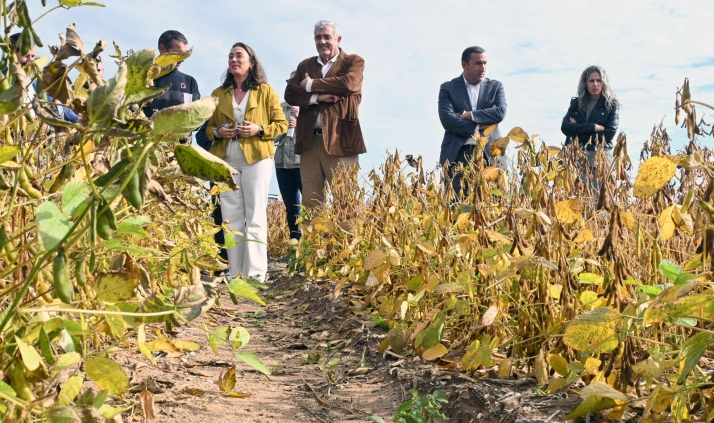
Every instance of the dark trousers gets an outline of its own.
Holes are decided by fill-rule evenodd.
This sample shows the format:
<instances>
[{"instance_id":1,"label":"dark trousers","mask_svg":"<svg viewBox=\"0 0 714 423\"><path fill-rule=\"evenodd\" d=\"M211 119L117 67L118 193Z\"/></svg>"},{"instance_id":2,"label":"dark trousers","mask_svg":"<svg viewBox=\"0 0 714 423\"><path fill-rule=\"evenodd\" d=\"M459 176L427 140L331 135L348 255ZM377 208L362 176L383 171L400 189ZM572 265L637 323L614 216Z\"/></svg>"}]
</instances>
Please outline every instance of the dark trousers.
<instances>
[{"instance_id":1,"label":"dark trousers","mask_svg":"<svg viewBox=\"0 0 714 423\"><path fill-rule=\"evenodd\" d=\"M302 198L302 184L300 168L288 169L276 168L276 173L279 189L286 209L287 221L291 238L300 239L301 234L297 225L296 220L300 213L300 206Z\"/></svg>"},{"instance_id":2,"label":"dark trousers","mask_svg":"<svg viewBox=\"0 0 714 423\"><path fill-rule=\"evenodd\" d=\"M223 222L222 214L218 196L211 196L211 202L215 207L212 214L214 221L215 225L221 226ZM227 250L223 247L225 242L224 234L224 230L220 230L214 235L214 239L217 245L221 246L220 255L224 260L228 261ZM215 185L212 182L210 185L212 187Z\"/></svg>"},{"instance_id":3,"label":"dark trousers","mask_svg":"<svg viewBox=\"0 0 714 423\"><path fill-rule=\"evenodd\" d=\"M455 160L449 164L449 175L452 179L452 186L457 197L461 198L461 190L463 189L465 195L468 191L468 187L466 183L462 181L462 174L456 171L459 164L463 164L466 168L473 160L473 156L476 145L464 145L459 151Z\"/></svg>"}]
</instances>

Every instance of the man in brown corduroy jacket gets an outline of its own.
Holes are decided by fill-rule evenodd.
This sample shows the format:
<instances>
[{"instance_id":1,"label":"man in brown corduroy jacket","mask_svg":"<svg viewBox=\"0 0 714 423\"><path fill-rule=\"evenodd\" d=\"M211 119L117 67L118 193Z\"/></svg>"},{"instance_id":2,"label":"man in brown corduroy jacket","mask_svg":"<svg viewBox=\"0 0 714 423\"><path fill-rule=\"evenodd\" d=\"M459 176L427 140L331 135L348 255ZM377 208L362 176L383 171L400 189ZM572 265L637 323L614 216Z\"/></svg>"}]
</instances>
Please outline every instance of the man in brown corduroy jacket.
<instances>
[{"instance_id":1,"label":"man in brown corduroy jacket","mask_svg":"<svg viewBox=\"0 0 714 423\"><path fill-rule=\"evenodd\" d=\"M303 186L303 203L307 208L314 207L324 201L323 191L326 182L331 182L337 167L341 165L348 167L359 162L358 155L366 152L358 116L364 67L364 61L360 56L346 53L339 47L341 38L337 24L330 21L320 21L315 26L314 35L318 56L303 60L298 66L295 74L286 87L285 96L286 102L293 106L299 106L301 111L297 122L295 152L301 155L300 169Z\"/></svg>"}]
</instances>

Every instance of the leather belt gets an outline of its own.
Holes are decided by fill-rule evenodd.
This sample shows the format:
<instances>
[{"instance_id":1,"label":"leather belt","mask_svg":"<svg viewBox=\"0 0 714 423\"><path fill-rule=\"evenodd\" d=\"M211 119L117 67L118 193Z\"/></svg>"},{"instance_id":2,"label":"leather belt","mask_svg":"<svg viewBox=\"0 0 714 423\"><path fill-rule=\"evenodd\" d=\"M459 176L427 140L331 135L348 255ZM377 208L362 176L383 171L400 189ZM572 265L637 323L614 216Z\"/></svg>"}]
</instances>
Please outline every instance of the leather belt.
<instances>
[{"instance_id":1,"label":"leather belt","mask_svg":"<svg viewBox=\"0 0 714 423\"><path fill-rule=\"evenodd\" d=\"M319 128L314 128L313 134L314 133L316 135L321 135L323 134L322 127L317 127Z\"/></svg>"}]
</instances>

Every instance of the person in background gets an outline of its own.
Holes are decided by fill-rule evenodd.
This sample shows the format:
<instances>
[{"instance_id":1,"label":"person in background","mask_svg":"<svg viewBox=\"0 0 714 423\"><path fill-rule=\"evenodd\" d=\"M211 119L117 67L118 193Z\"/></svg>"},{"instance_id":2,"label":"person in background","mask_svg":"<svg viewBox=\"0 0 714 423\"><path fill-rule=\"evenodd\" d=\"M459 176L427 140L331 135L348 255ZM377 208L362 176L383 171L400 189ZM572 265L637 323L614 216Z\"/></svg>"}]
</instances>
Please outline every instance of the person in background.
<instances>
[{"instance_id":1,"label":"person in background","mask_svg":"<svg viewBox=\"0 0 714 423\"><path fill-rule=\"evenodd\" d=\"M267 213L268 193L273 167L274 147L273 140L280 134L287 132L288 124L276 93L267 82L266 74L252 48L240 42L233 45L228 55L228 67L222 85L210 94L218 98L219 102L205 129L206 136L213 141L209 151L226 162L238 171L234 177L239 189L220 193L220 206L223 219L227 220L230 228L243 234L236 237L237 245L227 251L230 265L228 278L249 278L262 282L266 281L268 267L267 246Z\"/></svg>"},{"instance_id":2,"label":"person in background","mask_svg":"<svg viewBox=\"0 0 714 423\"><path fill-rule=\"evenodd\" d=\"M80 120L80 116L76 114L73 110L67 107L63 107L63 115L65 120L75 123ZM101 56L97 55L94 58L96 65L96 69L100 79L104 80L104 68ZM87 88L89 87L89 82L85 82L84 87Z\"/></svg>"},{"instance_id":3,"label":"person in background","mask_svg":"<svg viewBox=\"0 0 714 423\"><path fill-rule=\"evenodd\" d=\"M314 39L318 55L304 60L298 65L296 73L287 85L284 97L286 102L301 108L301 112L297 122L295 153L301 155L300 169L303 186L303 204L310 209L324 201L323 195L325 183L331 183L336 169L341 165L348 167L359 163L358 155L366 152L358 115L358 111L362 96L361 88L363 80L364 60L358 55L348 54L339 47L342 38L338 26L335 22L322 20L315 24Z\"/></svg>"},{"instance_id":4,"label":"person in background","mask_svg":"<svg viewBox=\"0 0 714 423\"><path fill-rule=\"evenodd\" d=\"M147 118L151 118L156 111L170 107L192 102L200 99L200 94L197 82L194 78L179 71L178 69L182 62L179 62L174 70L167 74L154 80L154 87L161 87L170 86L169 90L145 105L143 111ZM182 53L188 51L188 42L185 36L180 32L173 30L168 30L161 35L158 42L158 46L160 54L173 53ZM181 139L180 143L186 143L187 139Z\"/></svg>"},{"instance_id":5,"label":"person in background","mask_svg":"<svg viewBox=\"0 0 714 423\"><path fill-rule=\"evenodd\" d=\"M577 138L579 148L585 153L590 170L588 175L583 175L590 183L591 190L595 191L599 189L599 184L593 180L597 151L602 148L607 158L612 161L612 141L619 125L619 110L620 104L610 86L608 77L604 69L598 66L589 66L582 73L579 80L577 91L577 97L572 98L567 112L562 121L561 130L566 137L565 145L572 145Z\"/></svg>"},{"instance_id":6,"label":"person in background","mask_svg":"<svg viewBox=\"0 0 714 423\"><path fill-rule=\"evenodd\" d=\"M276 175L280 192L286 209L287 219L291 239L300 239L301 235L296 220L300 213L300 209L302 185L300 170L300 156L295 153L295 130L299 113L299 107L291 106L284 101L281 106L288 122L288 132L275 138L275 163ZM290 78L293 78L295 72L292 72ZM286 80L289 84L290 79Z\"/></svg>"},{"instance_id":7,"label":"person in background","mask_svg":"<svg viewBox=\"0 0 714 423\"><path fill-rule=\"evenodd\" d=\"M20 37L22 33L14 33L9 38L11 47L14 47L18 63L23 67L25 67L36 59L36 49L34 45L28 50L27 54L22 55L22 43ZM32 102L37 94L37 80L35 80L26 87L26 92L24 102L28 104ZM36 118L34 110L30 109L30 115L33 119ZM2 69L3 75L8 75L8 68Z\"/></svg>"},{"instance_id":8,"label":"person in background","mask_svg":"<svg viewBox=\"0 0 714 423\"><path fill-rule=\"evenodd\" d=\"M462 74L452 80L441 84L438 101L438 111L440 120L445 132L441 146L440 161L441 166L449 162L449 173L454 191L459 195L462 189L460 173L454 171L460 163L466 166L475 159L473 155L476 148L476 142L472 136L483 136L483 130L492 125L498 124L505 118L507 107L504 89L502 83L485 77L487 68L487 55L483 48L476 46L465 48L461 56ZM502 135L497 127L489 136L489 140L484 149L484 158L489 164L505 168L505 159L501 157L491 157L489 153L491 144Z\"/></svg>"}]
</instances>

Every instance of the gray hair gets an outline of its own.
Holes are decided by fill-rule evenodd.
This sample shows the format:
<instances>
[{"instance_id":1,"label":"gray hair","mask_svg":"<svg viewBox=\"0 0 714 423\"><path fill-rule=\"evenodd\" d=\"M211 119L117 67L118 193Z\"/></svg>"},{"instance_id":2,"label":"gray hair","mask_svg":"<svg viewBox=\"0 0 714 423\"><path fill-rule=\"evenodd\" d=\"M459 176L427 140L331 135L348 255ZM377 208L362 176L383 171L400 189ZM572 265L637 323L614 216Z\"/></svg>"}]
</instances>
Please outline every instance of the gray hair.
<instances>
[{"instance_id":1,"label":"gray hair","mask_svg":"<svg viewBox=\"0 0 714 423\"><path fill-rule=\"evenodd\" d=\"M582 72L577 89L579 111L583 112L586 110L590 95L587 89L587 81L590 74L596 71L600 75L603 87L601 95L604 97L606 109L610 111L621 105L611 89L608 77L604 69L599 66L589 66Z\"/></svg>"},{"instance_id":2,"label":"gray hair","mask_svg":"<svg viewBox=\"0 0 714 423\"><path fill-rule=\"evenodd\" d=\"M332 29L333 35L337 38L341 37L340 36L340 32L338 24L336 22L325 20L321 20L315 24L314 33L315 34L319 31L328 28L328 27Z\"/></svg>"}]
</instances>

